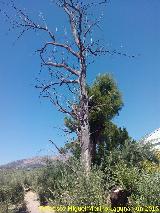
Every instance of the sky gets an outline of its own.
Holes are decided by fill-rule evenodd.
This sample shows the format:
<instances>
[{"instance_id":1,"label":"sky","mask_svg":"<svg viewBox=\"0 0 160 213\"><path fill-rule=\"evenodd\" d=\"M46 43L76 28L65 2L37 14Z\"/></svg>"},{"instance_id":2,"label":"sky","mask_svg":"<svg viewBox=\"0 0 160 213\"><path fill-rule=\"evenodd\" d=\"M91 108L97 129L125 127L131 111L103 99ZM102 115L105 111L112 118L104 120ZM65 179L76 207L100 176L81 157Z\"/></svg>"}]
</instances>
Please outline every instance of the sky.
<instances>
[{"instance_id":1,"label":"sky","mask_svg":"<svg viewBox=\"0 0 160 213\"><path fill-rule=\"evenodd\" d=\"M130 55L135 55L135 58L131 58L117 55L111 56L107 55L99 58L88 69L87 79L90 85L99 73L112 73L122 94L124 106L119 115L113 120L119 127L126 127L131 137L138 140L147 134L160 127L160 118L159 114L160 104L160 23L160 0L122 0L110 0L106 8L102 8L104 15L101 25L102 30L99 31L104 41L105 45L109 45L109 48L119 50ZM1 12L0 17L0 45L1 49L0 54L0 150L0 165L14 160L32 157L39 155L57 154L56 149L47 142L51 139L59 146L63 146L66 139L61 131L57 128L63 125L63 117L47 100L39 99L39 92L35 87L35 81L40 69L40 60L34 51L41 46L41 42L44 38L44 35L35 35L32 33L27 33L21 38L17 40L18 33L16 29L8 32L9 24L4 21L4 17ZM43 13L53 30L57 27L60 31L67 23L66 18L61 11L47 0L23 0L17 1L18 6L26 9L33 18L38 17L39 13ZM12 12L7 6L7 10L12 16ZM5 7L0 4L0 7Z\"/></svg>"}]
</instances>

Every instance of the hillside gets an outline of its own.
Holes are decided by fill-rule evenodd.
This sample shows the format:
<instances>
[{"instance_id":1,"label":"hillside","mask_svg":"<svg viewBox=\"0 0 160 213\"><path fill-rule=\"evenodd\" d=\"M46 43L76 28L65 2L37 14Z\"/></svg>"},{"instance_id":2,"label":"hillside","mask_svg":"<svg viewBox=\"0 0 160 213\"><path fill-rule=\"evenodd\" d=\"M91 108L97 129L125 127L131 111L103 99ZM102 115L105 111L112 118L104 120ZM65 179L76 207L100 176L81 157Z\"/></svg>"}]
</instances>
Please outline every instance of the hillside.
<instances>
[{"instance_id":1,"label":"hillside","mask_svg":"<svg viewBox=\"0 0 160 213\"><path fill-rule=\"evenodd\" d=\"M30 169L42 167L46 165L48 161L52 161L57 160L57 157L52 156L52 157L45 156L43 157L34 157L32 158L19 160L8 163L4 165L0 165L0 169Z\"/></svg>"}]
</instances>

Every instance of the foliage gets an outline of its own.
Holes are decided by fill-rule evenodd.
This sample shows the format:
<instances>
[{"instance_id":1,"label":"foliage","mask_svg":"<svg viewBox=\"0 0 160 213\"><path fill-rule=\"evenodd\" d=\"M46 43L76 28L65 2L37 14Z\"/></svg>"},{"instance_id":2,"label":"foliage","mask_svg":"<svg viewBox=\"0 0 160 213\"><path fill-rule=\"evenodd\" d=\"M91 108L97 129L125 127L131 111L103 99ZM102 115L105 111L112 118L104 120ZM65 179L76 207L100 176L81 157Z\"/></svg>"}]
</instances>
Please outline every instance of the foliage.
<instances>
[{"instance_id":1,"label":"foliage","mask_svg":"<svg viewBox=\"0 0 160 213\"><path fill-rule=\"evenodd\" d=\"M116 148L108 152L102 164L92 168L91 172L86 177L86 173L78 160L72 157L64 161L57 161L53 163L49 162L47 166L43 168L36 169L29 171L2 172L0 177L1 185L0 189L1 209L6 209L13 204L18 204L17 205L23 201L23 192L22 185L36 191L40 198L41 204L47 204L57 206L66 206L70 205L75 206L93 205L97 206L102 205L110 205L108 198L111 189L115 186L120 186L132 192L130 200L133 206L159 205L159 188L157 187L160 183L160 174L158 170L149 171L144 167L144 163L146 160L157 166L157 159L153 150L148 147L141 147L141 145L133 141L126 141L124 145ZM0 210L4 212L8 210Z\"/></svg>"},{"instance_id":2,"label":"foliage","mask_svg":"<svg viewBox=\"0 0 160 213\"><path fill-rule=\"evenodd\" d=\"M94 123L97 128L98 121L100 121L104 124L106 120L111 120L114 116L118 114L119 110L121 109L123 104L122 102L121 95L117 87L116 83L113 78L110 74L102 74L97 77L92 86L88 87L88 93L90 98L89 107L91 108L90 115L90 120L93 125Z\"/></svg>"},{"instance_id":3,"label":"foliage","mask_svg":"<svg viewBox=\"0 0 160 213\"><path fill-rule=\"evenodd\" d=\"M113 78L110 74L103 74L99 75L91 86L88 85L87 88L89 99L89 119L91 131L92 134L95 130L99 131L103 131L104 124L108 121L112 119L117 115L123 104L122 102L121 95ZM70 118L72 117L66 117L65 120L66 127L72 132L76 132L75 128L78 121L75 119ZM79 108L79 105L76 107Z\"/></svg>"},{"instance_id":4,"label":"foliage","mask_svg":"<svg viewBox=\"0 0 160 213\"><path fill-rule=\"evenodd\" d=\"M88 205L109 205L109 201L107 199L111 189L115 186L120 186L125 189L131 191L132 195L130 200L133 206L158 205L159 200L159 190L157 187L160 182L159 176L160 174L159 172L153 172L151 173L145 170L143 163L147 158L149 162L153 162L156 164L157 160L154 152L148 147L141 147L138 143L131 141L127 141L124 147L120 149L116 148L107 154L104 164L97 167L93 167L88 177L78 161L73 157L67 161L63 162L59 161L55 164L47 167L38 179L37 184L38 190L42 203L47 200L50 205L61 206L66 206L71 205L75 206Z\"/></svg>"},{"instance_id":5,"label":"foliage","mask_svg":"<svg viewBox=\"0 0 160 213\"><path fill-rule=\"evenodd\" d=\"M87 54L92 61L94 57L108 52L103 47L101 48L98 41L91 42L91 37L94 31L92 28L99 25L99 21L87 11L95 4L75 1L57 0L56 2L59 6L67 15L71 26L72 42L68 41L65 36L59 39L48 27L44 20L45 25L36 23L24 12L16 7L12 1L11 7L15 10L17 16L12 20L9 15L5 13L13 28L17 27L22 30L20 36L25 32L30 30L42 32L46 34L48 38L38 51L43 66L47 67L49 71L47 77L37 86L41 91L42 96L49 98L52 104L56 106L58 110L71 116L65 119L65 123L70 132L77 133L78 138L64 147L63 151L70 150L77 159L72 158L64 162L58 160L54 165L49 164L46 168L28 173L18 172L12 172L8 173L1 171L0 178L0 205L7 210L8 206L22 202L24 198L23 185L35 188L39 194L42 204L46 201L53 205L73 205L77 206L86 205L102 205L106 203L106 198L110 188L114 185L119 185L127 189L132 191L132 200L134 204L143 205L159 205L160 196L160 189L156 186L160 186L160 179L159 166L156 158L153 152L146 146L141 146L134 141L130 140L127 130L124 128L118 128L111 120L118 114L123 105L120 93L115 82L111 76L106 74L98 76L92 86L86 86L86 82L87 66L90 62L85 59ZM74 95L77 89L78 100L73 103L70 100L62 99L60 87L64 86L62 90L66 89ZM97 168L93 167L91 171L86 175L86 171L90 171L90 154L92 154L92 163L99 166ZM85 162L85 170L78 161L80 154ZM106 1L100 1L97 6L108 2ZM62 68L62 72L58 70L55 71L56 68ZM92 149L92 153L88 152ZM62 105L65 101L65 106Z\"/></svg>"},{"instance_id":6,"label":"foliage","mask_svg":"<svg viewBox=\"0 0 160 213\"><path fill-rule=\"evenodd\" d=\"M105 200L105 185L103 177L103 172L97 169L92 170L86 178L86 173L77 160L72 159L67 162L58 162L50 167L46 168L42 176L38 180L38 188L41 201L45 202L44 201L44 197L52 205L60 206L61 205L67 206L70 205L80 206L89 205L96 205L96 206L104 204Z\"/></svg>"},{"instance_id":7,"label":"foliage","mask_svg":"<svg viewBox=\"0 0 160 213\"><path fill-rule=\"evenodd\" d=\"M104 74L98 76L92 85L87 87L89 98L89 120L91 136L92 150L92 163L97 165L101 164L101 163L105 156L106 152L124 144L125 140L129 138L127 130L124 127L123 129L119 128L114 124L110 121L118 114L123 105L121 95L114 80L112 76L108 74ZM64 153L69 150L75 157L80 158L80 144L78 139L71 142L66 143L65 147L63 149ZM75 132L78 124L77 120L70 117L65 118L65 124L67 128L68 128L70 132ZM77 110L78 108L80 106L77 106Z\"/></svg>"},{"instance_id":8,"label":"foliage","mask_svg":"<svg viewBox=\"0 0 160 213\"><path fill-rule=\"evenodd\" d=\"M146 171L152 173L156 172L160 172L160 153L158 150L157 152L156 150L155 155L157 159L157 162L150 161L146 159L143 163L143 166Z\"/></svg>"},{"instance_id":9,"label":"foliage","mask_svg":"<svg viewBox=\"0 0 160 213\"><path fill-rule=\"evenodd\" d=\"M24 197L24 192L21 180L22 176L20 175L23 173L16 171L6 171L1 170L0 173L0 201L1 211L3 212L10 211L7 209L13 205L17 206L22 203L23 203Z\"/></svg>"},{"instance_id":10,"label":"foliage","mask_svg":"<svg viewBox=\"0 0 160 213\"><path fill-rule=\"evenodd\" d=\"M117 184L121 185L124 188L131 191L132 193L131 199L132 205L137 206L158 206L160 203L159 204L160 196L160 191L159 187L160 181L160 173L158 172L146 172L143 168L141 171L138 167L132 166L126 166L128 165L123 162L121 162L116 165L114 172L115 177L116 177Z\"/></svg>"},{"instance_id":11,"label":"foliage","mask_svg":"<svg viewBox=\"0 0 160 213\"><path fill-rule=\"evenodd\" d=\"M115 148L111 151L108 152L105 157L103 164L105 166L111 166L118 164L118 162L123 161L128 166L132 166L142 168L146 160L149 162L155 163L157 166L158 160L156 153L149 147L151 146L147 144L142 146L141 144L133 140L126 140L123 146L118 146L120 147Z\"/></svg>"},{"instance_id":12,"label":"foliage","mask_svg":"<svg viewBox=\"0 0 160 213\"><path fill-rule=\"evenodd\" d=\"M113 152L111 151L118 150L116 151L123 149L124 146L127 141L130 141L127 130L124 128L117 127L116 125L111 122L106 122L104 130L103 135L101 135L101 140L96 149L96 154L94 160L95 164L100 165L104 163L106 158L110 155L108 154Z\"/></svg>"},{"instance_id":13,"label":"foliage","mask_svg":"<svg viewBox=\"0 0 160 213\"><path fill-rule=\"evenodd\" d=\"M159 205L160 195L159 185L160 183L160 177L159 166L159 154L152 149L151 149L149 145L142 146L136 142L126 141L125 146L120 149L116 149L109 153L105 160L104 165L103 163L102 168L105 174L105 179L109 184L111 186L120 186L128 190L132 193L131 200L132 205L135 206L139 205L140 206ZM154 166L150 170L146 169L146 165L145 162L148 162L150 166Z\"/></svg>"},{"instance_id":14,"label":"foliage","mask_svg":"<svg viewBox=\"0 0 160 213\"><path fill-rule=\"evenodd\" d=\"M159 189L160 181L160 174L159 172L149 173L145 172L140 175L139 176L139 180L137 183L137 191L133 197L136 202L137 205L147 205L156 206L160 205L160 187Z\"/></svg>"}]
</instances>

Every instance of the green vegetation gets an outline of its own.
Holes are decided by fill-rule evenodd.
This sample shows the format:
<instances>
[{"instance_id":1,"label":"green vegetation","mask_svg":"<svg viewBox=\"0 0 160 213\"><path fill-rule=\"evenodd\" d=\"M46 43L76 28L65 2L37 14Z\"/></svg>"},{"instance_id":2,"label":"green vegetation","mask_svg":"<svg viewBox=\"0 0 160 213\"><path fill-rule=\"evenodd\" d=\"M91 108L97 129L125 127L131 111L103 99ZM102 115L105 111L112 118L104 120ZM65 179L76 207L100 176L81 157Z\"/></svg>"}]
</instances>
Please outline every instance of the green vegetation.
<instances>
[{"instance_id":1,"label":"green vegetation","mask_svg":"<svg viewBox=\"0 0 160 213\"><path fill-rule=\"evenodd\" d=\"M14 212L23 205L24 196L23 183L22 185L23 179L22 172L11 171L7 171L4 170L0 171L0 211L1 213L6 212Z\"/></svg>"},{"instance_id":2,"label":"green vegetation","mask_svg":"<svg viewBox=\"0 0 160 213\"><path fill-rule=\"evenodd\" d=\"M125 140L130 139L127 130L124 128L118 128L111 120L117 115L118 115L123 105L122 98L115 81L112 76L108 74L99 75L94 82L93 85L87 87L89 98L89 120L91 136L92 164L100 165L104 160L106 154L114 148L118 147L120 148L124 144ZM66 143L65 147L61 150L65 152L69 151L73 153L75 157L80 158L80 142L78 138L77 140L70 143ZM66 127L69 129L69 132L76 133L77 126L79 125L77 120L70 117L66 117L65 120ZM79 104L77 104L76 109L79 110Z\"/></svg>"},{"instance_id":3,"label":"green vegetation","mask_svg":"<svg viewBox=\"0 0 160 213\"><path fill-rule=\"evenodd\" d=\"M1 212L17 212L14 210L23 205L24 192L22 186L28 187L37 192L40 198L41 205L47 204L50 205L62 206L74 205L76 206L93 205L97 206L102 205L110 205L109 197L110 191L114 186L120 186L132 192L130 199L131 205L134 206L141 205L139 206L159 205L159 196L160 192L159 188L160 180L160 174L158 170L153 169L152 172L146 169L146 161L150 164L152 163L158 167L158 163L156 155L151 151L149 147L141 147L139 144L128 141L121 149L116 148L106 154L104 163L98 166L96 164L86 178L86 173L82 167L79 160L76 158L72 157L65 161L50 162L46 167L39 169L34 169L30 171L22 171L8 172L1 171L0 179L1 183L0 192L0 198Z\"/></svg>"},{"instance_id":4,"label":"green vegetation","mask_svg":"<svg viewBox=\"0 0 160 213\"><path fill-rule=\"evenodd\" d=\"M80 144L78 138L65 144L60 151L69 156L66 160L59 160L52 162L48 162L47 166L37 169L33 169L29 171L24 171L20 170L10 171L0 170L0 212L16 212L23 205L24 197L24 188L29 188L38 194L42 205L65 206L73 206L96 205L94 206L104 205L109 206L110 202L109 197L111 190L114 186L119 186L131 192L130 203L131 206L158 206L160 198L160 171L159 161L160 157L159 153L155 151L148 145L143 146L130 138L126 129L117 127L112 120L119 112L123 104L117 87L113 79L110 75L101 75L96 80L88 89L90 100L89 104L90 108L90 124L93 134L91 138L92 142L92 169L88 175L80 163ZM74 120L69 117L65 119L66 128L75 134L75 124L79 125L77 120ZM92 111L95 107L97 109Z\"/></svg>"},{"instance_id":5,"label":"green vegetation","mask_svg":"<svg viewBox=\"0 0 160 213\"><path fill-rule=\"evenodd\" d=\"M154 171L151 173L145 170L143 166L143 162L148 159L148 152L151 152L148 148L143 149L137 144L132 144L131 142L130 146L135 150L130 157L126 153L131 151L126 149L129 148L124 146L121 151L116 149L111 152L106 157L106 161L105 166L94 166L92 170L87 178L85 172L76 158L72 158L65 162L59 161L46 167L37 178L36 184L36 189L40 197L41 203L44 204L60 206L62 205L66 206L71 205L79 206L86 205L111 205L108 198L110 190L113 186L120 186L132 192L131 198L130 199L133 206L159 205L159 191L158 186L160 183L160 173ZM157 166L156 159L153 159L154 155L151 153L150 162L154 161ZM137 151L138 150L141 149L142 156L137 158Z\"/></svg>"},{"instance_id":6,"label":"green vegetation","mask_svg":"<svg viewBox=\"0 0 160 213\"><path fill-rule=\"evenodd\" d=\"M123 106L121 94L113 77L109 74L99 75L92 85L87 85L88 65L95 61L96 57L107 53L112 55L116 54L134 58L136 56L129 56L126 52L122 53L118 51L105 48L105 44L100 41L97 30L101 28L100 21L103 16L103 12L100 6L108 4L107 0L98 1L58 0L53 1L64 13L67 19L66 26L63 33L49 29L50 24L48 25L41 11L38 18L33 20L25 10L17 8L13 0L10 0L6 5L4 0L1 4L10 7L14 11L9 13L2 11L5 21L9 21L10 26L9 31L16 28L20 32L18 39L26 32L31 31L39 35L40 41L39 49L35 52L39 53L41 64L41 69L45 67L48 72L40 72L38 76L36 88L40 89L40 96L47 98L58 110L68 116L63 119L68 132L75 137L68 142L58 151L63 155L67 156L66 160L59 160L52 162L48 162L47 166L41 168L28 170L0 170L0 213L18 213L25 206L24 199L26 189L35 191L39 196L42 205L61 206L105 206L111 206L109 197L113 187L120 187L131 193L130 200L130 206L160 206L160 167L159 162L160 158L160 154L155 152L149 145L145 146L137 142L130 137L126 128L119 127L112 121L119 113ZM93 7L101 13L100 19L95 15ZM62 98L64 90L67 95Z\"/></svg>"},{"instance_id":7,"label":"green vegetation","mask_svg":"<svg viewBox=\"0 0 160 213\"><path fill-rule=\"evenodd\" d=\"M144 206L154 205L155 206L159 205L160 192L158 188L160 181L160 173L154 171L151 173L147 171L143 165L145 161L153 162L158 165L157 159L153 152L151 151L149 147L142 147L138 144L131 142L128 145L124 146L121 150L115 149L106 156L106 160L104 166L94 166L92 170L87 178L85 172L76 158L72 158L65 162L59 161L45 168L37 180L37 189L41 199L42 204L47 202L50 205L54 205L58 206L63 205L65 206L70 205L80 206L85 205L110 205L108 197L110 190L113 186L120 186L127 190L131 191L131 205L135 206L139 205ZM139 152L141 155L137 156ZM131 151L133 152L129 155Z\"/></svg>"}]
</instances>

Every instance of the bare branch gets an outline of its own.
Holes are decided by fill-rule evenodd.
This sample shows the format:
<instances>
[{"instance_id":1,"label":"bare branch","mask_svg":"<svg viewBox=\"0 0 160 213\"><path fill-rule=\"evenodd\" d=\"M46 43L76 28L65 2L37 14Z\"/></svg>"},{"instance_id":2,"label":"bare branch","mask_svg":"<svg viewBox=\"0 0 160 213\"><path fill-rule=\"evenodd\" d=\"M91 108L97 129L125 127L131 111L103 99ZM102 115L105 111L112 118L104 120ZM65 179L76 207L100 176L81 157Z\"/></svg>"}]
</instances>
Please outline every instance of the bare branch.
<instances>
[{"instance_id":1,"label":"bare branch","mask_svg":"<svg viewBox=\"0 0 160 213\"><path fill-rule=\"evenodd\" d=\"M40 53L40 57L42 61L44 64L44 65L53 67L58 68L62 68L68 71L72 74L78 76L80 75L80 71L72 68L73 67L71 67L66 63L65 62L61 63L49 61L45 61L44 57L43 59L43 54L46 50L47 45L49 45L48 43L46 44L40 49L36 51Z\"/></svg>"},{"instance_id":2,"label":"bare branch","mask_svg":"<svg viewBox=\"0 0 160 213\"><path fill-rule=\"evenodd\" d=\"M42 30L43 31L47 32L50 37L53 41L55 41L55 37L53 33L45 26L40 26L40 25L35 23L34 21L30 19L28 15L26 15L23 11L19 9L15 6L13 1L11 1L12 3L12 7L16 12L19 16L19 19L23 20L22 21L22 23L15 22L13 22L17 24L17 27L24 27L24 33L26 28L26 31L30 29Z\"/></svg>"},{"instance_id":3,"label":"bare branch","mask_svg":"<svg viewBox=\"0 0 160 213\"><path fill-rule=\"evenodd\" d=\"M65 153L60 149L58 147L50 138L49 142L54 145L57 150L58 150L59 154L60 154L64 157L66 157ZM77 171L72 168L74 167L71 167L69 163L67 161L66 159L64 162L74 173L78 178L78 174ZM52 191L51 190L51 192L52 192Z\"/></svg>"},{"instance_id":4,"label":"bare branch","mask_svg":"<svg viewBox=\"0 0 160 213\"><path fill-rule=\"evenodd\" d=\"M65 49L73 55L78 59L80 58L79 54L72 49L69 45L61 43L55 42L48 42L40 49L36 51L41 53L39 54L43 54L46 50L48 48L46 47L50 45L56 47L61 47Z\"/></svg>"},{"instance_id":5,"label":"bare branch","mask_svg":"<svg viewBox=\"0 0 160 213\"><path fill-rule=\"evenodd\" d=\"M76 117L75 116L71 111L67 110L67 108L63 107L60 103L58 97L58 96L55 91L54 93L53 91L54 99L51 93L47 90L46 91L46 95L43 95L43 97L45 97L49 99L50 99L51 103L57 107L57 110L65 114L67 114L72 117Z\"/></svg>"},{"instance_id":6,"label":"bare branch","mask_svg":"<svg viewBox=\"0 0 160 213\"><path fill-rule=\"evenodd\" d=\"M80 72L79 71L72 68L71 67L64 63L56 63L48 61L49 62L44 62L45 65L54 67L58 68L62 68L77 76L81 75L80 74Z\"/></svg>"},{"instance_id":7,"label":"bare branch","mask_svg":"<svg viewBox=\"0 0 160 213\"><path fill-rule=\"evenodd\" d=\"M79 9L74 6L73 3L71 5L69 4L64 0L64 2L63 6L64 10L68 15L71 27L72 34L74 38L76 45L77 43L78 48L80 48L81 44L81 38L80 38L82 30L82 14ZM74 13L71 11L70 10L68 7L69 5L69 7L74 9L74 11L78 12L79 16L79 19L77 23L76 23L75 17L76 17ZM76 25L78 24L79 25L78 30L79 28L79 32L78 33L77 27Z\"/></svg>"},{"instance_id":8,"label":"bare branch","mask_svg":"<svg viewBox=\"0 0 160 213\"><path fill-rule=\"evenodd\" d=\"M57 145L50 139L49 138L49 142L52 144L53 144L60 154L65 154L60 150L62 149L59 149Z\"/></svg>"},{"instance_id":9,"label":"bare branch","mask_svg":"<svg viewBox=\"0 0 160 213\"><path fill-rule=\"evenodd\" d=\"M135 58L137 56L135 55L130 55L126 53L118 51L119 50L109 50L104 48L106 47L98 47L98 48L94 50L89 46L85 48L87 49L86 50L90 52L91 54L95 56L99 56L103 54L103 55L107 54L114 55L119 55L131 58Z\"/></svg>"},{"instance_id":10,"label":"bare branch","mask_svg":"<svg viewBox=\"0 0 160 213\"><path fill-rule=\"evenodd\" d=\"M56 86L57 85L62 86L62 84L68 84L66 85L71 84L78 84L78 80L73 80L61 79L61 81L60 82L56 82L48 84L49 85L43 85L42 83L42 86L36 86L36 88L42 89L42 93L43 92L51 88L52 87Z\"/></svg>"},{"instance_id":11,"label":"bare branch","mask_svg":"<svg viewBox=\"0 0 160 213\"><path fill-rule=\"evenodd\" d=\"M72 49L69 45L55 42L47 42L44 47L44 49L47 45L51 45L64 48L70 52L71 53L78 58L80 58L79 54Z\"/></svg>"}]
</instances>

